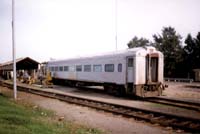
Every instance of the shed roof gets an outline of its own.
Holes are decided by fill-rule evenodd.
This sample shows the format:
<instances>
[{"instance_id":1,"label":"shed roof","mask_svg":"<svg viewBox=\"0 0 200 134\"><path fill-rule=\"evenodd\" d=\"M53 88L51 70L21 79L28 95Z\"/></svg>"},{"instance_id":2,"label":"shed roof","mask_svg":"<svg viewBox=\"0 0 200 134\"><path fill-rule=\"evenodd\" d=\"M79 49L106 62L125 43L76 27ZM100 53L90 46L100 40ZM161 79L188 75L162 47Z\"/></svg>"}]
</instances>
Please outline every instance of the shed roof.
<instances>
[{"instance_id":1,"label":"shed roof","mask_svg":"<svg viewBox=\"0 0 200 134\"><path fill-rule=\"evenodd\" d=\"M194 72L200 72L200 69L193 69Z\"/></svg>"},{"instance_id":2,"label":"shed roof","mask_svg":"<svg viewBox=\"0 0 200 134\"><path fill-rule=\"evenodd\" d=\"M38 67L39 62L36 61L28 57L24 57L26 58L22 58L16 59L16 69L19 70L26 70L37 69ZM10 71L13 70L13 61L9 61L7 62L6 62L0 65L0 70Z\"/></svg>"}]
</instances>

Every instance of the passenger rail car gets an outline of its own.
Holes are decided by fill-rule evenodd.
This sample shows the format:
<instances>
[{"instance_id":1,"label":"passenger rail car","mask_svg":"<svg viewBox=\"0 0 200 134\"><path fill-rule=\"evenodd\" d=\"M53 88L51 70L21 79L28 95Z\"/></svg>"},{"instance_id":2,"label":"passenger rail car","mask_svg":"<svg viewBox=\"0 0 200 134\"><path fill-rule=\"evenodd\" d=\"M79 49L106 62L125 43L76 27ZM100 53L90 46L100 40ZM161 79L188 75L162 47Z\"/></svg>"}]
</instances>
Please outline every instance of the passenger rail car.
<instances>
[{"instance_id":1,"label":"passenger rail car","mask_svg":"<svg viewBox=\"0 0 200 134\"><path fill-rule=\"evenodd\" d=\"M109 91L113 91L117 92L121 94L132 94L141 97L148 97L157 96L161 95L164 88L163 83L163 54L155 49L154 47L140 47L136 48L128 49L124 51L118 51L111 53L94 56L78 58L62 60L54 60L48 62L47 66L52 76L54 81L60 81L69 83L75 85L89 86L90 85L102 85L105 89Z\"/></svg>"}]
</instances>

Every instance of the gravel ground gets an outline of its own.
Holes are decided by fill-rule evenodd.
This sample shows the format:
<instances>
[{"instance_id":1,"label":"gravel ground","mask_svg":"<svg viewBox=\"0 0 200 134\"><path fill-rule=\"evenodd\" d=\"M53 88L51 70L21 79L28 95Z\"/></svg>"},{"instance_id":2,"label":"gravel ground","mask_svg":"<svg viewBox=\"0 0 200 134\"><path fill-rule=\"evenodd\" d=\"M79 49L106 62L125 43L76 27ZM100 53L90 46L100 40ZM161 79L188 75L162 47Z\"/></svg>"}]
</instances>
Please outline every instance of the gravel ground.
<instances>
[{"instance_id":1,"label":"gravel ground","mask_svg":"<svg viewBox=\"0 0 200 134\"><path fill-rule=\"evenodd\" d=\"M173 97L181 99L185 99L192 100L200 102L200 88L192 88L191 88L187 86L194 85L198 86L200 87L200 83L189 83L175 82L177 83L173 82L166 82L166 83L169 87L163 92L165 96L169 97Z\"/></svg>"},{"instance_id":2,"label":"gravel ground","mask_svg":"<svg viewBox=\"0 0 200 134\"><path fill-rule=\"evenodd\" d=\"M135 119L128 119L120 116L109 114L111 113L104 113L103 111L99 111L85 107L75 105L66 103L58 100L47 98L27 93L22 92L18 92L18 97L20 101L28 102L41 107L52 110L56 112L58 118L62 117L66 120L74 122L79 124L83 124L88 126L98 128L102 130L106 133L117 134L147 134L159 134L163 134L176 133L170 128L163 128L156 124L152 124L134 120ZM2 93L11 97L12 91L5 88L0 87Z\"/></svg>"},{"instance_id":3,"label":"gravel ground","mask_svg":"<svg viewBox=\"0 0 200 134\"><path fill-rule=\"evenodd\" d=\"M126 98L113 97L115 96L108 95L104 93L95 93L95 91L94 90L82 89L81 90L76 88L68 88L60 86L56 86L52 89L51 88L43 89L40 90L46 90L54 92L63 93L70 95L75 95L80 97L80 96L84 98L88 98L101 101L124 105L141 108L149 110L155 110L159 112L167 112L173 114L181 115L184 116L188 116L197 118L198 116L200 119L200 112L189 110L184 109L170 106L165 106L158 104L142 101L134 100L134 98L130 99ZM182 95L182 93L187 95L187 96L191 95L189 96L198 95L196 94L200 95L200 91L199 93L194 92L196 91L190 91L180 90L176 89L178 88L176 84L169 84L169 88L166 89L164 93L167 97L176 97L177 96L176 93ZM194 99L195 98L191 99L194 100ZM198 100L196 99L195 99L196 101Z\"/></svg>"}]
</instances>

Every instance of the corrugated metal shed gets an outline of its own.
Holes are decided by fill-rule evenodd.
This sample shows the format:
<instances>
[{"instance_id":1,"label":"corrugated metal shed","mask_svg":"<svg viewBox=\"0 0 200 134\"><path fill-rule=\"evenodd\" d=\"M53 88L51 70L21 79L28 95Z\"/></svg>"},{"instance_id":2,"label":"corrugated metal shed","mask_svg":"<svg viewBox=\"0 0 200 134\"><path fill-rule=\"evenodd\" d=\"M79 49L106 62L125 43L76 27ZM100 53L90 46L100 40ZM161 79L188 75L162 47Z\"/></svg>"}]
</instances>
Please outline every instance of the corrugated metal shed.
<instances>
[{"instance_id":1,"label":"corrugated metal shed","mask_svg":"<svg viewBox=\"0 0 200 134\"><path fill-rule=\"evenodd\" d=\"M24 58L22 58L16 59L16 69L19 70L28 70L37 69L38 67L39 62L36 61L28 57ZM0 70L3 71L12 71L13 69L13 61L9 61L9 62L4 63L0 65Z\"/></svg>"}]
</instances>

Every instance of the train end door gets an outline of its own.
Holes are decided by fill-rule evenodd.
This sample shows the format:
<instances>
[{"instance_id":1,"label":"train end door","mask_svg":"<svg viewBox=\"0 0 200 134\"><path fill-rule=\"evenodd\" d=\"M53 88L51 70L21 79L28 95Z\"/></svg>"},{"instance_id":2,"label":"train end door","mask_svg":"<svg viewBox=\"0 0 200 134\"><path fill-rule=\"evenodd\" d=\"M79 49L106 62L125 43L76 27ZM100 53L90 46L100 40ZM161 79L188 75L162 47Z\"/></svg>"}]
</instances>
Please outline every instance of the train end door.
<instances>
[{"instance_id":1,"label":"train end door","mask_svg":"<svg viewBox=\"0 0 200 134\"><path fill-rule=\"evenodd\" d=\"M146 61L146 77L147 83L153 83L158 82L158 62L159 62L158 58L158 54L149 54L148 56L147 54Z\"/></svg>"}]
</instances>

